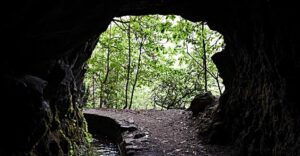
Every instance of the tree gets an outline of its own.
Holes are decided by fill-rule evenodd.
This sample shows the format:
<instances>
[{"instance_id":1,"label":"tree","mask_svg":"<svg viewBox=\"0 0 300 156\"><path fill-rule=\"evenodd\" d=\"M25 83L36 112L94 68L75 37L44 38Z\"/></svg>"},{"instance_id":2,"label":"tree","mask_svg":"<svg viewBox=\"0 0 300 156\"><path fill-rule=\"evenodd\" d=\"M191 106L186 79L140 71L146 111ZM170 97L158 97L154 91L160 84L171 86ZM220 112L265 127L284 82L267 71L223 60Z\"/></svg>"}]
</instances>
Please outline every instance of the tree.
<instances>
[{"instance_id":1,"label":"tree","mask_svg":"<svg viewBox=\"0 0 300 156\"><path fill-rule=\"evenodd\" d=\"M114 18L113 23L109 26L108 31L104 32L99 38L99 42L91 58L88 63L88 69L86 75L85 84L91 93L87 101L88 106L92 107L127 108L149 108L149 106L166 109L175 108L185 108L194 96L202 92L211 90L215 93L222 94L222 85L217 70L210 57L224 46L222 35L209 29L205 22L193 23L178 16L171 15L167 16L153 15L147 16L130 16ZM99 103L96 107L95 98L101 99Z\"/></svg>"}]
</instances>

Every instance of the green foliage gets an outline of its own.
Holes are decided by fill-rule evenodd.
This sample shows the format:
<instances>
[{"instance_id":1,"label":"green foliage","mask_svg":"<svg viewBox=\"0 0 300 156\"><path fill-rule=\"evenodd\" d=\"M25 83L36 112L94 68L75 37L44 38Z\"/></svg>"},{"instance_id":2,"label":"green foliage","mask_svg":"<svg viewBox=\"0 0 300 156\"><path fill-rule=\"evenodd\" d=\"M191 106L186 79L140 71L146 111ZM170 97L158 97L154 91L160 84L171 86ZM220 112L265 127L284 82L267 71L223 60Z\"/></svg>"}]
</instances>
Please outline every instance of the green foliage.
<instances>
[{"instance_id":1,"label":"green foliage","mask_svg":"<svg viewBox=\"0 0 300 156\"><path fill-rule=\"evenodd\" d=\"M223 49L224 47L223 37L217 32L210 30L206 24L201 28L202 23L193 23L178 16L170 15L166 16L156 15L149 15L147 16L128 16L114 19L107 31L101 34L99 42L87 64L87 71L85 81L88 96L86 107L99 107L101 102L104 107L121 109L125 104L125 91L127 79L128 79L128 98L133 97L132 108L138 109L161 108L186 108L194 96L204 91L204 84L206 83L209 90L216 94L221 94L223 87L216 68L210 58L215 53ZM204 64L205 62L207 73L207 80L204 79ZM129 71L128 64L129 59L131 61ZM208 59L204 62L204 55ZM128 54L129 50L131 54L129 58Z\"/></svg>"}]
</instances>

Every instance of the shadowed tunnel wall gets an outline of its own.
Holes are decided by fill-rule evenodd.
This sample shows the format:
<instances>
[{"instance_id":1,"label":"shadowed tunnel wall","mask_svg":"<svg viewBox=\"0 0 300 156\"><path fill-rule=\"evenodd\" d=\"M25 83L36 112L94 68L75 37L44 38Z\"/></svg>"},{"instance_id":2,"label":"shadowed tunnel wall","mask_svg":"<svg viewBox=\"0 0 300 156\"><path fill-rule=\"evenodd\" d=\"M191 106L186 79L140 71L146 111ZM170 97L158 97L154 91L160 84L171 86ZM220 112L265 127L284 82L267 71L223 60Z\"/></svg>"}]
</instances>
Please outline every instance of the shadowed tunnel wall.
<instances>
[{"instance_id":1,"label":"shadowed tunnel wall","mask_svg":"<svg viewBox=\"0 0 300 156\"><path fill-rule=\"evenodd\" d=\"M242 155L299 155L300 135L299 101L296 96L300 86L299 81L300 66L299 47L299 19L296 2L279 2L271 0L222 0L205 1L193 0L189 1L179 0L88 0L71 0L51 1L28 0L20 2L9 2L0 8L1 25L0 29L2 40L1 44L0 71L0 83L2 91L1 98L0 120L2 125L0 155L7 155L18 154L22 155L31 154L44 155L75 154L80 145L86 143L85 138L86 127L81 110L82 83L85 71L85 61L89 58L101 32L105 31L113 16L152 14L150 13L169 14L176 14L192 21L207 21L210 27L225 35L226 49L213 57L223 79L226 89L215 117L208 136L211 142L220 143L230 143L235 145Z\"/></svg>"}]
</instances>

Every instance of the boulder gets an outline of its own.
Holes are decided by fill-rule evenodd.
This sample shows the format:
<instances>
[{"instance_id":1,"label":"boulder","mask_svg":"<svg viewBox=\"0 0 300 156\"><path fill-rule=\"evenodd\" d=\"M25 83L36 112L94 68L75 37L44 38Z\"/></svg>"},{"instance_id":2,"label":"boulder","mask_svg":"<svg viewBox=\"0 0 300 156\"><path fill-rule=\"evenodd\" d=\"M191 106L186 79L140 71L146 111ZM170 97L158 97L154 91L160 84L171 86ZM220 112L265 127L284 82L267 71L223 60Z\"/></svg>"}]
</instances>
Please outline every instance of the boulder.
<instances>
[{"instance_id":1,"label":"boulder","mask_svg":"<svg viewBox=\"0 0 300 156\"><path fill-rule=\"evenodd\" d=\"M205 92L207 93L203 93L196 96L195 97L191 102L191 104L188 110L191 110L193 112L193 116L197 116L200 112L204 112L205 108L209 105L210 105L215 101L216 97L211 94L213 93L209 92Z\"/></svg>"}]
</instances>

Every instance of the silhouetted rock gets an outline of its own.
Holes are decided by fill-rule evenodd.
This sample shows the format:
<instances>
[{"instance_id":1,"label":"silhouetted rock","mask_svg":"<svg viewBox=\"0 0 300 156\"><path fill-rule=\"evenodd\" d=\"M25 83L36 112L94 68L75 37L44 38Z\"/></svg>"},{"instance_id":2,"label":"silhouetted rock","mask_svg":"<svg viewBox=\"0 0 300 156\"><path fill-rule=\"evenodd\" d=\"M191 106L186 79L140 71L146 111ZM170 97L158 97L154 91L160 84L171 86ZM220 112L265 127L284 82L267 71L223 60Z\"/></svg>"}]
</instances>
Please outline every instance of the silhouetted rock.
<instances>
[{"instance_id":1,"label":"silhouetted rock","mask_svg":"<svg viewBox=\"0 0 300 156\"><path fill-rule=\"evenodd\" d=\"M193 112L193 116L197 116L199 113L204 111L206 107L207 108L210 105L215 101L215 97L213 96L211 92L205 92L207 93L200 94L195 97L192 101L190 107L187 109L190 110Z\"/></svg>"}]
</instances>

